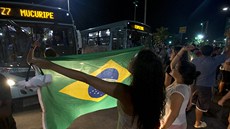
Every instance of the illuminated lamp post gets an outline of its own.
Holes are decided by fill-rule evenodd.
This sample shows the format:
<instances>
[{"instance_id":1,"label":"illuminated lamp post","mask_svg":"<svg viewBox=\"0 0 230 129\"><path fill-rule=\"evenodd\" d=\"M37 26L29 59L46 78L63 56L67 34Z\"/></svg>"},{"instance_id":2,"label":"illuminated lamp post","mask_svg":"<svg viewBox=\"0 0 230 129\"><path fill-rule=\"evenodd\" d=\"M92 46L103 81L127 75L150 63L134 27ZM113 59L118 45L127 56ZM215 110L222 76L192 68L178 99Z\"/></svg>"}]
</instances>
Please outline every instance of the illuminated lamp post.
<instances>
[{"instance_id":1,"label":"illuminated lamp post","mask_svg":"<svg viewBox=\"0 0 230 129\"><path fill-rule=\"evenodd\" d=\"M67 9L70 13L70 7L69 0L67 0Z\"/></svg>"},{"instance_id":2,"label":"illuminated lamp post","mask_svg":"<svg viewBox=\"0 0 230 129\"><path fill-rule=\"evenodd\" d=\"M134 0L133 2L134 6L134 21L136 21L136 10L138 6L138 0Z\"/></svg>"}]
</instances>

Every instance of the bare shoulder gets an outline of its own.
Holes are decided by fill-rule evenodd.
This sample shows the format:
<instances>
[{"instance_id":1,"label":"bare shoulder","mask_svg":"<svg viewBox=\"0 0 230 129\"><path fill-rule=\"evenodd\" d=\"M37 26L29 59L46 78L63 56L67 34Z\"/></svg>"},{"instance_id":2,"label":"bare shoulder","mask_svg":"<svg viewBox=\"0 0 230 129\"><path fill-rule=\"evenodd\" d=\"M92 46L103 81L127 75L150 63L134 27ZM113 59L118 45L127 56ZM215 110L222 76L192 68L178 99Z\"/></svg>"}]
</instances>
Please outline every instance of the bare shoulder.
<instances>
[{"instance_id":1,"label":"bare shoulder","mask_svg":"<svg viewBox=\"0 0 230 129\"><path fill-rule=\"evenodd\" d=\"M131 93L131 86L125 84L119 83L117 83L117 86L115 90L114 89L114 94L117 99L122 103L126 103L130 101Z\"/></svg>"}]
</instances>

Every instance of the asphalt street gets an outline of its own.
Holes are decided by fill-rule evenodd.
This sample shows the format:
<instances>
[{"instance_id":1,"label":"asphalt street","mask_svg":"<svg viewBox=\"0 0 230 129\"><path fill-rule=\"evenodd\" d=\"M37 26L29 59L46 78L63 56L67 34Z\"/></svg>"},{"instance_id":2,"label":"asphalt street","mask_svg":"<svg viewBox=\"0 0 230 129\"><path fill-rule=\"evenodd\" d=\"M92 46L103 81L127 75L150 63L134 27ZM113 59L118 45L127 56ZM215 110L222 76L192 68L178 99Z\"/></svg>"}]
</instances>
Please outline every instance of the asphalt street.
<instances>
[{"instance_id":1,"label":"asphalt street","mask_svg":"<svg viewBox=\"0 0 230 129\"><path fill-rule=\"evenodd\" d=\"M114 129L116 128L117 116L117 112L116 108L112 108L110 109L102 110L87 114L80 117L75 120L68 129ZM17 124L17 128L20 129L42 129L42 113L39 104L36 105L19 112L17 112L13 114ZM209 114L204 115L203 121L205 121L208 125L209 126L205 129L227 129L227 117L228 111L224 110L222 110L222 108L215 104L212 104L211 109ZM194 123L195 118L194 109L193 107L191 111L187 113L188 129L194 129L193 125Z\"/></svg>"}]
</instances>

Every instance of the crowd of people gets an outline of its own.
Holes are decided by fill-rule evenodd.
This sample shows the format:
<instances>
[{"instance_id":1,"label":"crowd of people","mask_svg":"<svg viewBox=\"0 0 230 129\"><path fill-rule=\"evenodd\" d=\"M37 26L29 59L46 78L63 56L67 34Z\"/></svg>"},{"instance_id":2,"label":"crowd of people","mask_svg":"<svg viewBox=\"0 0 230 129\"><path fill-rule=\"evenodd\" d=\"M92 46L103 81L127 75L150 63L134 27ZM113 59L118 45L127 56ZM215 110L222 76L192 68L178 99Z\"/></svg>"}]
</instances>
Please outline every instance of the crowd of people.
<instances>
[{"instance_id":1,"label":"crowd of people","mask_svg":"<svg viewBox=\"0 0 230 129\"><path fill-rule=\"evenodd\" d=\"M118 115L119 113L117 129L125 128L152 129L187 129L186 112L188 110L194 105L196 106L195 113L196 117L194 125L195 128L206 128L207 126L206 122L202 121L203 113L208 111L213 93L212 87L216 84L216 68L228 58L230 53L228 44L221 55L215 52L213 46L209 45L205 45L200 48L190 45L186 46L175 46L166 54L170 55L167 63L163 64L162 58L150 49L143 49L132 59L128 68L132 76L132 81L129 86L121 83L112 82L108 82L87 74L60 66L44 59L39 59L33 56L34 47L30 52L28 56L28 62L32 63L44 69L48 69L53 70L66 76L89 84L118 100ZM228 99L229 95L227 94L217 103L223 107L223 103ZM150 101L155 102L154 107L147 104ZM192 53L196 56L191 59L190 56ZM147 102L141 100L142 96ZM226 86L229 83L225 82ZM224 63L225 65L229 63ZM149 106L142 106L147 105Z\"/></svg>"},{"instance_id":2,"label":"crowd of people","mask_svg":"<svg viewBox=\"0 0 230 129\"><path fill-rule=\"evenodd\" d=\"M222 66L220 71L221 77L218 88L219 93L223 96L218 102L218 104L223 107L226 100L230 99L229 83L230 63L230 39L228 39L225 47L222 53L215 52L213 45L205 45L201 47L197 47L193 45L181 46L175 46L167 51L168 58L164 58L164 59L151 49L145 48L139 51L130 61L128 68L127 68L131 74L132 81L131 81L130 85L116 82L109 82L79 71L63 67L45 59L37 58L34 56L34 52L37 47L39 47L39 43L35 42L32 46L28 54L27 59L28 63L35 65L43 69L49 69L55 71L68 77L74 79L84 82L109 95L117 99L118 118L117 129L187 129L186 111L195 105L195 119L194 128L206 128L208 125L202 119L203 113L208 111L209 109L213 94L213 88L216 84L217 67ZM2 126L7 129L12 129L16 128L14 119L12 118L10 93L6 87L4 81L1 81L0 89L0 113L0 127ZM230 115L229 113L228 123L229 121L228 129L230 129ZM8 112L3 112L6 107ZM149 102L154 102L154 104L149 104ZM4 91L4 96L1 92Z\"/></svg>"}]
</instances>

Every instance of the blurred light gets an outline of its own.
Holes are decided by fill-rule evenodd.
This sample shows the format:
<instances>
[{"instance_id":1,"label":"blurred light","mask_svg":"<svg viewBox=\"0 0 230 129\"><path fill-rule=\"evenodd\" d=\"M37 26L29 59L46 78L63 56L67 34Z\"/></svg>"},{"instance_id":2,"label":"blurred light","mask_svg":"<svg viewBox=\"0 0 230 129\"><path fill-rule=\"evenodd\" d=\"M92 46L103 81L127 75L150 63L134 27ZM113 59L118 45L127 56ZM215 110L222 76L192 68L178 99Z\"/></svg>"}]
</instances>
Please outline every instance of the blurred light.
<instances>
[{"instance_id":1,"label":"blurred light","mask_svg":"<svg viewBox=\"0 0 230 129\"><path fill-rule=\"evenodd\" d=\"M100 38L102 34L101 33L103 32L99 31L99 36Z\"/></svg>"},{"instance_id":2,"label":"blurred light","mask_svg":"<svg viewBox=\"0 0 230 129\"><path fill-rule=\"evenodd\" d=\"M213 40L213 42L216 42L216 40Z\"/></svg>"},{"instance_id":3,"label":"blurred light","mask_svg":"<svg viewBox=\"0 0 230 129\"><path fill-rule=\"evenodd\" d=\"M0 33L0 36L3 36L3 33Z\"/></svg>"},{"instance_id":4,"label":"blurred light","mask_svg":"<svg viewBox=\"0 0 230 129\"><path fill-rule=\"evenodd\" d=\"M11 79L7 79L7 83L11 88L14 84L15 86L15 81Z\"/></svg>"},{"instance_id":5,"label":"blurred light","mask_svg":"<svg viewBox=\"0 0 230 129\"><path fill-rule=\"evenodd\" d=\"M204 37L204 35L200 34L198 34L197 37L199 39L203 39Z\"/></svg>"},{"instance_id":6,"label":"blurred light","mask_svg":"<svg viewBox=\"0 0 230 129\"><path fill-rule=\"evenodd\" d=\"M169 41L169 44L173 43L171 42L173 41Z\"/></svg>"},{"instance_id":7,"label":"blurred light","mask_svg":"<svg viewBox=\"0 0 230 129\"><path fill-rule=\"evenodd\" d=\"M190 56L190 60L191 62L194 58L194 56Z\"/></svg>"},{"instance_id":8,"label":"blurred light","mask_svg":"<svg viewBox=\"0 0 230 129\"><path fill-rule=\"evenodd\" d=\"M66 16L69 16L69 13L66 13Z\"/></svg>"},{"instance_id":9,"label":"blurred light","mask_svg":"<svg viewBox=\"0 0 230 129\"><path fill-rule=\"evenodd\" d=\"M49 36L53 36L53 30L50 30L48 34Z\"/></svg>"},{"instance_id":10,"label":"blurred light","mask_svg":"<svg viewBox=\"0 0 230 129\"><path fill-rule=\"evenodd\" d=\"M106 31L107 36L111 35L110 34L110 30L108 28Z\"/></svg>"},{"instance_id":11,"label":"blurred light","mask_svg":"<svg viewBox=\"0 0 230 129\"><path fill-rule=\"evenodd\" d=\"M43 41L47 41L47 38L43 38Z\"/></svg>"},{"instance_id":12,"label":"blurred light","mask_svg":"<svg viewBox=\"0 0 230 129\"><path fill-rule=\"evenodd\" d=\"M221 9L224 11L228 11L229 9L229 7L225 7Z\"/></svg>"}]
</instances>

